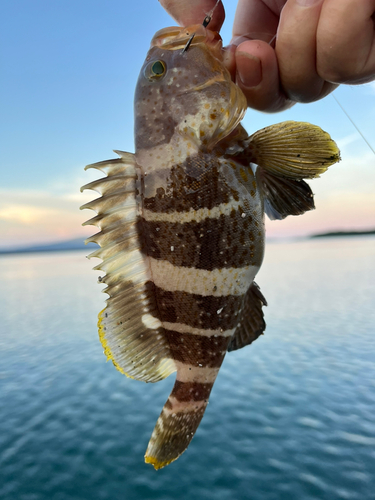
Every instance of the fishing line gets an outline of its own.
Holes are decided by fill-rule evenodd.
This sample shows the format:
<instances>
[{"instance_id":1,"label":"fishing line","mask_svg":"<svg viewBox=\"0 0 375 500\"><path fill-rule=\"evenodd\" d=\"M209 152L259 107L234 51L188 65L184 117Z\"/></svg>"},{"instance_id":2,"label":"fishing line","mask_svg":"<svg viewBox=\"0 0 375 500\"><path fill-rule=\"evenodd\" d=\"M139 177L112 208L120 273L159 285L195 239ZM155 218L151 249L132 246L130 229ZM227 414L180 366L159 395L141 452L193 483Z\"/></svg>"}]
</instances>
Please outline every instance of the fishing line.
<instances>
[{"instance_id":1,"label":"fishing line","mask_svg":"<svg viewBox=\"0 0 375 500\"><path fill-rule=\"evenodd\" d=\"M355 128L365 142L374 154L375 156L375 151L371 145L363 134L359 128L346 111L337 98L334 94L331 94L331 95L335 100L336 102L347 117Z\"/></svg>"},{"instance_id":2,"label":"fishing line","mask_svg":"<svg viewBox=\"0 0 375 500\"><path fill-rule=\"evenodd\" d=\"M214 11L221 0L217 0L216 4L215 5L206 15L202 23L203 27L206 28L210 22L212 18ZM195 35L195 33L193 33L186 44L182 52L183 53L187 51L191 44Z\"/></svg>"},{"instance_id":3,"label":"fishing line","mask_svg":"<svg viewBox=\"0 0 375 500\"><path fill-rule=\"evenodd\" d=\"M375 156L375 151L374 149L364 135L356 124L350 116L346 111L339 101L336 96L332 93L331 95L344 113L350 121L370 149L374 154ZM277 35L275 34L271 40L270 39L269 45L271 45L274 40L275 40Z\"/></svg>"},{"instance_id":4,"label":"fishing line","mask_svg":"<svg viewBox=\"0 0 375 500\"><path fill-rule=\"evenodd\" d=\"M205 28L207 25L211 20L214 12L218 5L221 0L217 0L217 1L213 8L207 13L205 18L202 24ZM208 18L208 20L206 25L205 23Z\"/></svg>"}]
</instances>

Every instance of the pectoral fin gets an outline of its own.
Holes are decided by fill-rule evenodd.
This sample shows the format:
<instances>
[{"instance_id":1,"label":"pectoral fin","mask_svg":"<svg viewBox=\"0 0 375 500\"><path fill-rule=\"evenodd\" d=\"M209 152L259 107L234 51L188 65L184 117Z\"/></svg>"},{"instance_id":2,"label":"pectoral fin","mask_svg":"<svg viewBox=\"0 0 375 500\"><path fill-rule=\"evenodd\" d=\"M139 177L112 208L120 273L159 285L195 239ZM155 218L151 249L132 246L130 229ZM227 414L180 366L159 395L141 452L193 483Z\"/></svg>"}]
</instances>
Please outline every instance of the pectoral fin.
<instances>
[{"instance_id":1,"label":"pectoral fin","mask_svg":"<svg viewBox=\"0 0 375 500\"><path fill-rule=\"evenodd\" d=\"M287 121L261 129L244 141L244 148L241 154L258 165L256 175L264 197L264 210L271 220L276 219L282 219L289 215L299 215L315 208L312 191L303 179L318 177L327 170L329 166L340 160L340 154L337 146L330 136L319 127L303 122Z\"/></svg>"},{"instance_id":2,"label":"pectoral fin","mask_svg":"<svg viewBox=\"0 0 375 500\"><path fill-rule=\"evenodd\" d=\"M244 151L261 168L276 176L297 180L317 177L326 171L329 166L340 160L340 154L336 144L327 133L323 131L320 127L303 122L286 121L260 130L251 136L245 141L246 145Z\"/></svg>"},{"instance_id":3,"label":"pectoral fin","mask_svg":"<svg viewBox=\"0 0 375 500\"><path fill-rule=\"evenodd\" d=\"M228 347L228 351L232 351L237 350L245 346L250 344L260 336L264 331L266 327L263 314L262 307L267 305L267 303L257 284L253 282L247 293L244 306L242 310L239 322Z\"/></svg>"}]
</instances>

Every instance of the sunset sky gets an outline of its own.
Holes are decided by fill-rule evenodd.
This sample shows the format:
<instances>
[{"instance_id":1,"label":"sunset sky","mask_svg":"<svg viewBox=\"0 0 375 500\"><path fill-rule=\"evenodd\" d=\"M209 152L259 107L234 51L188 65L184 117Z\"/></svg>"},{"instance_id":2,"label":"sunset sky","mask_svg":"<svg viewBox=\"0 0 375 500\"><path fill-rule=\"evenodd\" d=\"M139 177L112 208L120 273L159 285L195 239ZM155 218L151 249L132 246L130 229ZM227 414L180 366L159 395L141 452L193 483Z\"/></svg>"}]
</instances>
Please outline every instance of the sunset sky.
<instances>
[{"instance_id":1,"label":"sunset sky","mask_svg":"<svg viewBox=\"0 0 375 500\"><path fill-rule=\"evenodd\" d=\"M0 249L70 239L92 234L93 228L81 228L82 222L92 216L89 211L79 211L79 206L96 196L91 192L79 193L80 186L98 177L98 172L83 172L86 164L114 157L113 148L133 152L133 94L139 70L146 55L151 37L158 29L175 24L156 0L132 2L116 0L99 1L77 0L16 0L2 4L0 37L2 77L0 83ZM283 221L267 222L267 235L271 237L286 237L333 230L354 229L369 229L375 227L375 156L332 97L313 104L296 106L290 110L279 114L265 114L249 110L243 123L249 134L270 124L286 120L310 121L328 131L340 147L342 160L319 179L309 182L315 194L316 210L299 217L290 217ZM362 86L342 86L334 93L375 150L375 83ZM226 5L227 18L221 33L226 45L230 40L236 2L228 1Z\"/></svg>"}]
</instances>

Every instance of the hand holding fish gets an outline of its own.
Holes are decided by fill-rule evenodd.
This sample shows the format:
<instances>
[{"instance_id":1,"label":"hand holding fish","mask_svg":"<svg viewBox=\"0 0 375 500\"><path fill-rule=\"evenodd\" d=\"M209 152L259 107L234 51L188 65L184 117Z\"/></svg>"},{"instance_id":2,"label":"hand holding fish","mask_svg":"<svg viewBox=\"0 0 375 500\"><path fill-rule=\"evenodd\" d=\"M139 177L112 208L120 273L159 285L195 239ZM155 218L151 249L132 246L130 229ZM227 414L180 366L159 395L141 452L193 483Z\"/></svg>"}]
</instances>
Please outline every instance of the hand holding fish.
<instances>
[{"instance_id":1,"label":"hand holding fish","mask_svg":"<svg viewBox=\"0 0 375 500\"><path fill-rule=\"evenodd\" d=\"M233 39L227 51L226 64L236 82L245 94L249 107L263 111L274 112L286 109L297 102L312 102L323 98L335 89L338 84L361 84L375 80L375 0L275 0L239 0L233 28ZM215 6L216 0L159 0L164 7L182 26L201 22L205 14ZM219 30L226 16L221 1L213 13L210 29ZM277 35L276 43L269 42Z\"/></svg>"}]
</instances>

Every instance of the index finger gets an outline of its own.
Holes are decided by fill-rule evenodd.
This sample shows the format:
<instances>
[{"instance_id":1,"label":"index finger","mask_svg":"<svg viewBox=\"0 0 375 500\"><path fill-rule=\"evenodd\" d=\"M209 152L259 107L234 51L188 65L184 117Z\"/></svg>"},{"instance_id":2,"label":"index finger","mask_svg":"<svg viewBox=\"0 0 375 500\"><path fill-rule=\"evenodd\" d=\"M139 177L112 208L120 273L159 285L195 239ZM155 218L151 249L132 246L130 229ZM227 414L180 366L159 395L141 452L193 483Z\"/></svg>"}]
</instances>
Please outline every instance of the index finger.
<instances>
[{"instance_id":1,"label":"index finger","mask_svg":"<svg viewBox=\"0 0 375 500\"><path fill-rule=\"evenodd\" d=\"M220 0L215 8L217 1L215 0L158 0L162 6L177 22L180 26L188 26L194 24L201 24L208 13L215 7L209 26L209 29L215 31L220 31L225 18L225 13L223 5Z\"/></svg>"}]
</instances>

